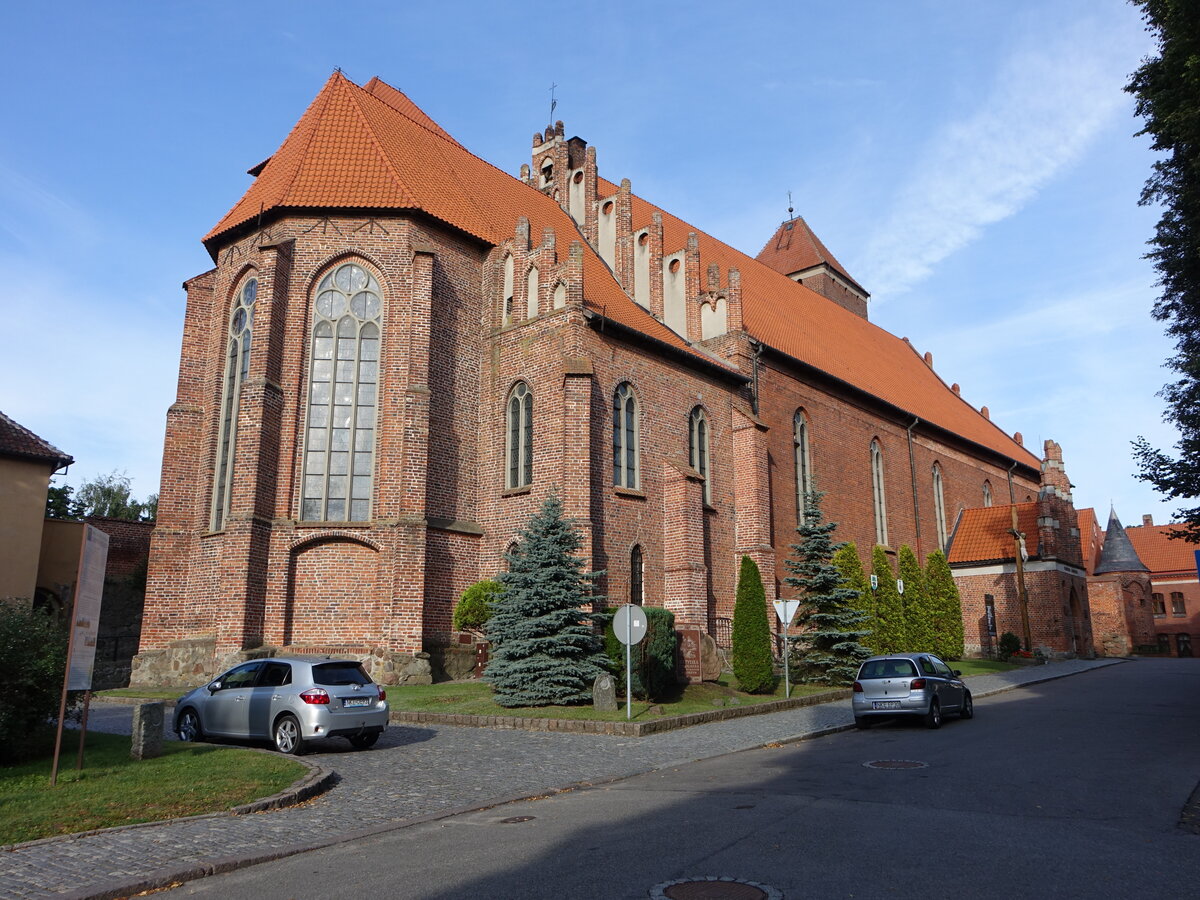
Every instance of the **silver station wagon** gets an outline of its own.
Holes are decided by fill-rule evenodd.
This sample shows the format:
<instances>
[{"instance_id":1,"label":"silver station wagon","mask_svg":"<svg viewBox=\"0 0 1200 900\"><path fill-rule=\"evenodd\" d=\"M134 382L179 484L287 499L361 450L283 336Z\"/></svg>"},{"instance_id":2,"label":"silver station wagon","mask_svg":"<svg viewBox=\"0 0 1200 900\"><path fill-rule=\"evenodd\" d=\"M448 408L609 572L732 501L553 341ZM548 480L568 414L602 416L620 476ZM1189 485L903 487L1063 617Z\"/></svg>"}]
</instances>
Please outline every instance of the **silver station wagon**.
<instances>
[{"instance_id":1,"label":"silver station wagon","mask_svg":"<svg viewBox=\"0 0 1200 900\"><path fill-rule=\"evenodd\" d=\"M899 716L921 716L930 729L940 728L944 713L955 713L965 720L973 717L973 702L970 692L961 679L961 672L954 670L934 655L926 653L903 653L869 658L862 663L853 687L852 705L856 726L866 728L877 719Z\"/></svg>"},{"instance_id":2,"label":"silver station wagon","mask_svg":"<svg viewBox=\"0 0 1200 900\"><path fill-rule=\"evenodd\" d=\"M301 754L312 739L344 737L358 750L373 747L388 722L389 710L384 689L374 683L358 661L304 657L260 659L240 664L206 685L197 688L181 697L175 706L174 729L183 741L198 741L211 737L271 741L280 753Z\"/></svg>"}]
</instances>

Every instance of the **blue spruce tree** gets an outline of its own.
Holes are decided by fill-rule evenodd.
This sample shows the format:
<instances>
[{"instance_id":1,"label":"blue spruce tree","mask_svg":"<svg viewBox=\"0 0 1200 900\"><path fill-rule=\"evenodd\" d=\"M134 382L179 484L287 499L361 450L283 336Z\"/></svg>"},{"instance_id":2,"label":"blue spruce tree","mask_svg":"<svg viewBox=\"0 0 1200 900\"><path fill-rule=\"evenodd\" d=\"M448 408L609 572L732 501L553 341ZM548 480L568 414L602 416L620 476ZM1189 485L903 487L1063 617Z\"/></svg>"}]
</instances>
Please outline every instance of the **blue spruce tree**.
<instances>
[{"instance_id":1,"label":"blue spruce tree","mask_svg":"<svg viewBox=\"0 0 1200 900\"><path fill-rule=\"evenodd\" d=\"M869 632L866 613L857 608L861 602L858 592L845 584L843 574L832 560L840 545L834 543L831 536L838 523L824 522L821 507L822 493L813 491L805 494L804 520L798 529L801 542L792 545L793 555L784 563L793 574L784 581L795 589L800 605L796 623L804 629L798 641L799 646L792 658L798 663L799 675L803 681L834 685L850 684L856 676L861 661L872 654L862 642Z\"/></svg>"},{"instance_id":2,"label":"blue spruce tree","mask_svg":"<svg viewBox=\"0 0 1200 900\"><path fill-rule=\"evenodd\" d=\"M486 633L492 644L492 656L483 677L493 685L495 702L506 707L579 704L590 701L592 682L607 668L601 642L588 622L590 615L583 605L602 599L588 591L592 575L584 572L584 561L575 555L582 541L572 523L563 517L562 502L552 494L522 532L515 550L505 556L510 570L498 576L506 591L496 600Z\"/></svg>"}]
</instances>

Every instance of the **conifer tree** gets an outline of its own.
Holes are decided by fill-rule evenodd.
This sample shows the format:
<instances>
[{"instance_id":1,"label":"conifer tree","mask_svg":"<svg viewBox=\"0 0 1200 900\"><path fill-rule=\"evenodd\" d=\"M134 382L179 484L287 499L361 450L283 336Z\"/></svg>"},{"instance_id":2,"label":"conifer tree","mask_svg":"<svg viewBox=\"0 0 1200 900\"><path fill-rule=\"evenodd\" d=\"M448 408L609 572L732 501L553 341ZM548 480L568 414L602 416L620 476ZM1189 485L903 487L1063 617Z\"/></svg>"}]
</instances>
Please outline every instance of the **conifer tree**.
<instances>
[{"instance_id":1,"label":"conifer tree","mask_svg":"<svg viewBox=\"0 0 1200 900\"><path fill-rule=\"evenodd\" d=\"M872 562L872 574L876 575L877 585L874 591L874 611L875 615L874 650L879 654L902 652L907 649L904 645L907 638L903 606L895 582L896 578L885 550L878 545L873 549Z\"/></svg>"},{"instance_id":2,"label":"conifer tree","mask_svg":"<svg viewBox=\"0 0 1200 900\"><path fill-rule=\"evenodd\" d=\"M582 606L600 599L589 591L589 582L595 575L585 573L583 560L573 554L581 545L581 537L570 521L564 518L560 499L551 494L520 534L518 544L506 557L510 569L498 577L505 589L495 602L486 632L493 645L492 656L483 677L494 685L494 699L500 706L511 707L590 702L592 682L607 668L601 643L588 623L589 615Z\"/></svg>"},{"instance_id":3,"label":"conifer tree","mask_svg":"<svg viewBox=\"0 0 1200 900\"><path fill-rule=\"evenodd\" d=\"M802 628L797 655L802 681L834 685L849 684L855 679L861 661L872 654L860 641L867 632L864 624L867 616L855 606L859 599L855 590L844 585L842 574L832 560L839 546L834 544L831 536L838 523L823 521L821 506L822 492L810 491L805 493L804 521L798 528L800 542L792 546L793 555L784 564L793 574L784 580L797 591L796 596L800 601L797 623Z\"/></svg>"},{"instance_id":4,"label":"conifer tree","mask_svg":"<svg viewBox=\"0 0 1200 900\"><path fill-rule=\"evenodd\" d=\"M861 643L874 653L874 598L854 542L846 542L834 554L832 561L841 574L843 586L855 591L855 597L850 602L851 606L864 614L864 620L861 626L865 633Z\"/></svg>"},{"instance_id":5,"label":"conifer tree","mask_svg":"<svg viewBox=\"0 0 1200 900\"><path fill-rule=\"evenodd\" d=\"M944 660L961 659L964 653L964 631L961 598L946 556L942 551L936 550L928 555L925 574L926 588L934 614L934 637L933 652Z\"/></svg>"},{"instance_id":6,"label":"conifer tree","mask_svg":"<svg viewBox=\"0 0 1200 900\"><path fill-rule=\"evenodd\" d=\"M741 689L749 693L764 693L774 688L774 677L771 635L766 605L765 593L759 568L751 557L742 556L732 626L731 646L733 671Z\"/></svg>"},{"instance_id":7,"label":"conifer tree","mask_svg":"<svg viewBox=\"0 0 1200 900\"><path fill-rule=\"evenodd\" d=\"M930 605L924 582L924 575L919 561L911 547L902 544L898 554L898 568L897 577L903 583L904 589L901 600L904 611L905 633L905 649L912 651L933 652L933 618L934 612Z\"/></svg>"}]
</instances>

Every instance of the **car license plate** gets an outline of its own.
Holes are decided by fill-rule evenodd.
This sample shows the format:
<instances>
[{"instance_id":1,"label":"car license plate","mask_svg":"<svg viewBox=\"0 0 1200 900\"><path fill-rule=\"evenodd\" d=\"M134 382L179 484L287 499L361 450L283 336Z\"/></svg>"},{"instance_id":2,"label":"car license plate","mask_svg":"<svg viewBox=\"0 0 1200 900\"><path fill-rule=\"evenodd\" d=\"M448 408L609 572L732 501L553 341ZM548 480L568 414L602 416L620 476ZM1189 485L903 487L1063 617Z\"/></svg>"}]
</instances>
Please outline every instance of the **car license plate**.
<instances>
[{"instance_id":1,"label":"car license plate","mask_svg":"<svg viewBox=\"0 0 1200 900\"><path fill-rule=\"evenodd\" d=\"M883 710L900 709L901 705L900 701L874 701L872 707L874 710Z\"/></svg>"},{"instance_id":2,"label":"car license plate","mask_svg":"<svg viewBox=\"0 0 1200 900\"><path fill-rule=\"evenodd\" d=\"M371 698L362 697L364 698L347 698L343 700L343 707L368 707L371 703Z\"/></svg>"}]
</instances>

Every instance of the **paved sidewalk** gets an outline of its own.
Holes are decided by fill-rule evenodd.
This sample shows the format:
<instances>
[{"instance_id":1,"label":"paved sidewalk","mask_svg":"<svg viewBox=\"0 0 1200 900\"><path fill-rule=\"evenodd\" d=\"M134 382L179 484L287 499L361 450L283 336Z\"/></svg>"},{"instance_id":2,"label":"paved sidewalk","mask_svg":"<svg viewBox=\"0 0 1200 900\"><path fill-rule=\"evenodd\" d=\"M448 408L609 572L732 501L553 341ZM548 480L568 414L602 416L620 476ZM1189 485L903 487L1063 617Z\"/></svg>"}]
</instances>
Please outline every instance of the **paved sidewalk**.
<instances>
[{"instance_id":1,"label":"paved sidewalk","mask_svg":"<svg viewBox=\"0 0 1200 900\"><path fill-rule=\"evenodd\" d=\"M794 741L853 727L848 702L837 702L703 725L641 738L534 732L446 726L391 726L372 752L354 752L342 740L323 745L305 759L336 770L341 780L331 791L301 806L262 814L181 819L23 845L0 855L0 897L25 898L66 894L77 897L116 896L208 870L223 870L339 842L357 834L382 831L427 818L551 792L577 784L611 780L776 742ZM1115 664L1120 660L1073 660L969 679L975 698ZM128 733L131 707L99 704L93 707L93 729Z\"/></svg>"}]
</instances>

